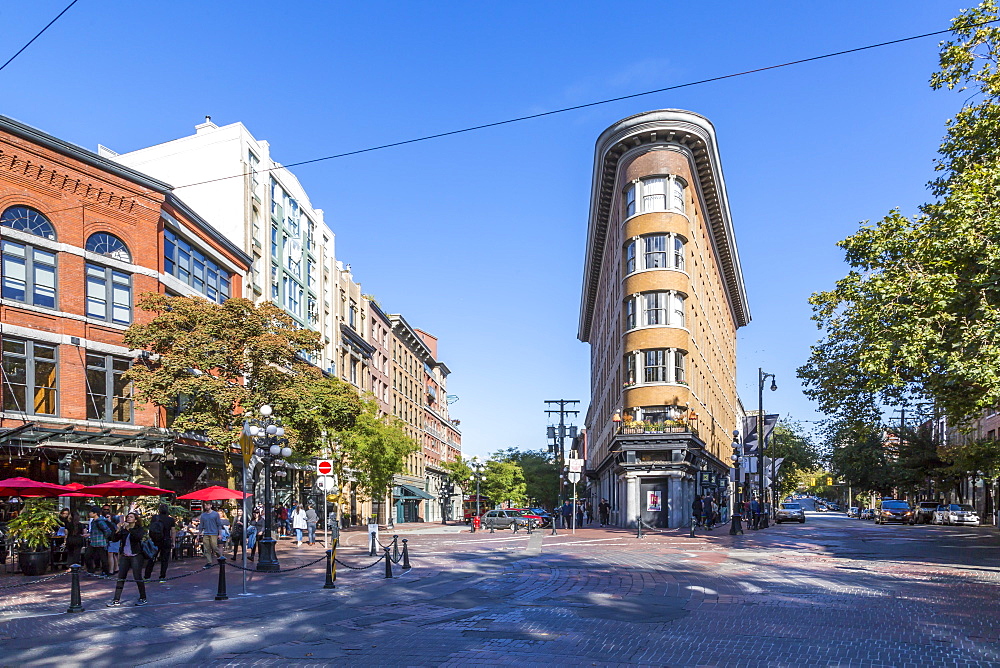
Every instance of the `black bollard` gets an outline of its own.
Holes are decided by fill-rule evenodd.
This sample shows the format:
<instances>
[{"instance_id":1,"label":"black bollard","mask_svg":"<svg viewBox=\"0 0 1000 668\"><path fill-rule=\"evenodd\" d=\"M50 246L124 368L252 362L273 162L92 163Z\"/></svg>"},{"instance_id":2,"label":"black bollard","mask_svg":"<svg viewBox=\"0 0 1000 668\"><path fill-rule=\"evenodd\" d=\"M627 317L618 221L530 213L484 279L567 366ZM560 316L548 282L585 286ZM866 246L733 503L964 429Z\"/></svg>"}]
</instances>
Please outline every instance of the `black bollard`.
<instances>
[{"instance_id":1,"label":"black bollard","mask_svg":"<svg viewBox=\"0 0 1000 668\"><path fill-rule=\"evenodd\" d=\"M223 556L218 557L219 568L218 589L214 600L228 600L227 590L226 590L225 567L226 558Z\"/></svg>"},{"instance_id":2,"label":"black bollard","mask_svg":"<svg viewBox=\"0 0 1000 668\"><path fill-rule=\"evenodd\" d=\"M405 571L411 569L408 552L407 539L403 539L402 560L402 567Z\"/></svg>"},{"instance_id":3,"label":"black bollard","mask_svg":"<svg viewBox=\"0 0 1000 668\"><path fill-rule=\"evenodd\" d=\"M337 539L334 539L332 549L327 550L327 558L326 579L323 589L336 589L335 581L336 579L335 564L335 551L337 543Z\"/></svg>"},{"instance_id":4,"label":"black bollard","mask_svg":"<svg viewBox=\"0 0 1000 668\"><path fill-rule=\"evenodd\" d=\"M385 578L390 580L393 576L392 571L392 564L390 552L390 547L384 547L385 552L384 556L385 560Z\"/></svg>"},{"instance_id":5,"label":"black bollard","mask_svg":"<svg viewBox=\"0 0 1000 668\"><path fill-rule=\"evenodd\" d=\"M77 613L84 612L84 608L82 605L80 587L79 574L81 566L78 564L71 565L71 603L66 613Z\"/></svg>"},{"instance_id":6,"label":"black bollard","mask_svg":"<svg viewBox=\"0 0 1000 668\"><path fill-rule=\"evenodd\" d=\"M393 556L393 562L398 564L400 557L398 546L398 535L394 535L392 544Z\"/></svg>"},{"instance_id":7,"label":"black bollard","mask_svg":"<svg viewBox=\"0 0 1000 668\"><path fill-rule=\"evenodd\" d=\"M738 513L734 513L732 516L732 522L731 527L729 532L731 536L732 535L743 534L742 521L742 516Z\"/></svg>"},{"instance_id":8,"label":"black bollard","mask_svg":"<svg viewBox=\"0 0 1000 668\"><path fill-rule=\"evenodd\" d=\"M696 517L692 517L690 528L690 537L695 537L695 532L697 523L697 519Z\"/></svg>"},{"instance_id":9,"label":"black bollard","mask_svg":"<svg viewBox=\"0 0 1000 668\"><path fill-rule=\"evenodd\" d=\"M556 520L555 516L550 518L551 524L551 531L550 536L554 536L558 535L556 525Z\"/></svg>"},{"instance_id":10,"label":"black bollard","mask_svg":"<svg viewBox=\"0 0 1000 668\"><path fill-rule=\"evenodd\" d=\"M637 538L641 538L643 537L642 530L642 524L641 517L640 515L637 519Z\"/></svg>"},{"instance_id":11,"label":"black bollard","mask_svg":"<svg viewBox=\"0 0 1000 668\"><path fill-rule=\"evenodd\" d=\"M370 534L371 541L370 550L370 556L376 556L376 535L374 532Z\"/></svg>"},{"instance_id":12,"label":"black bollard","mask_svg":"<svg viewBox=\"0 0 1000 668\"><path fill-rule=\"evenodd\" d=\"M519 529L519 525L516 520L515 521L512 526L513 532L513 534L517 534Z\"/></svg>"}]
</instances>

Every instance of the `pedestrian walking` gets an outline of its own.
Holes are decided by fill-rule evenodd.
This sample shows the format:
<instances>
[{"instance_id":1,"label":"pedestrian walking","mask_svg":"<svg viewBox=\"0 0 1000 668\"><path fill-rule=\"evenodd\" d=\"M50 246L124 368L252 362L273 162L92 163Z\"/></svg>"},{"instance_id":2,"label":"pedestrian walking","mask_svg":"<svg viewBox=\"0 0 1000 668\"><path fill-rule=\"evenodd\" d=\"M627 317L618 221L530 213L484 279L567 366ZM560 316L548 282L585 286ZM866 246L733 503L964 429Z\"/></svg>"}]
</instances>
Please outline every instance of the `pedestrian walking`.
<instances>
[{"instance_id":1,"label":"pedestrian walking","mask_svg":"<svg viewBox=\"0 0 1000 668\"><path fill-rule=\"evenodd\" d=\"M753 498L750 503L750 509L751 515L753 519L753 529L760 529L760 504L756 498Z\"/></svg>"},{"instance_id":2,"label":"pedestrian walking","mask_svg":"<svg viewBox=\"0 0 1000 668\"><path fill-rule=\"evenodd\" d=\"M692 511L694 518L695 526L702 526L703 511L704 513L703 498L696 496L692 503Z\"/></svg>"},{"instance_id":3,"label":"pedestrian walking","mask_svg":"<svg viewBox=\"0 0 1000 668\"><path fill-rule=\"evenodd\" d=\"M307 528L306 512L300 505L296 505L291 515L292 528L296 534L297 546L301 546L302 544L303 533Z\"/></svg>"},{"instance_id":4,"label":"pedestrian walking","mask_svg":"<svg viewBox=\"0 0 1000 668\"><path fill-rule=\"evenodd\" d=\"M608 525L610 522L610 518L611 506L607 499L602 499L598 507L600 522L601 527Z\"/></svg>"},{"instance_id":5,"label":"pedestrian walking","mask_svg":"<svg viewBox=\"0 0 1000 668\"><path fill-rule=\"evenodd\" d=\"M560 510L560 512L563 522L563 528L569 528L572 520L573 510L571 504L567 499L564 503Z\"/></svg>"},{"instance_id":6,"label":"pedestrian walking","mask_svg":"<svg viewBox=\"0 0 1000 668\"><path fill-rule=\"evenodd\" d=\"M229 540L232 546L233 554L232 561L236 561L238 551L242 549L245 553L244 541L245 525L243 518L242 509L236 511L236 516L231 525Z\"/></svg>"},{"instance_id":7,"label":"pedestrian walking","mask_svg":"<svg viewBox=\"0 0 1000 668\"><path fill-rule=\"evenodd\" d=\"M254 510L251 520L247 527L247 548L249 551L248 560L253 561L256 554L259 540L264 531L265 519L262 510L259 508Z\"/></svg>"},{"instance_id":8,"label":"pedestrian walking","mask_svg":"<svg viewBox=\"0 0 1000 668\"><path fill-rule=\"evenodd\" d=\"M145 584L141 577L143 558L141 545L146 533L138 514L130 511L118 525L112 539L120 543L121 547L119 572L113 600L107 603L107 607L119 607L121 603L121 597L129 571L131 571L139 593L139 598L135 605L140 606L147 604Z\"/></svg>"},{"instance_id":9,"label":"pedestrian walking","mask_svg":"<svg viewBox=\"0 0 1000 668\"><path fill-rule=\"evenodd\" d=\"M213 503L208 503L200 516L200 529L202 537L203 552L206 559L206 567L210 567L215 563L213 559L222 556L219 546L219 538L222 527L222 523L220 515L214 508Z\"/></svg>"},{"instance_id":10,"label":"pedestrian walking","mask_svg":"<svg viewBox=\"0 0 1000 668\"><path fill-rule=\"evenodd\" d=\"M86 535L88 543L84 557L87 573L94 574L99 566L102 574L111 575L110 564L107 549L108 542L114 531L114 527L102 516L100 508L94 506L88 511L89 519Z\"/></svg>"},{"instance_id":11,"label":"pedestrian walking","mask_svg":"<svg viewBox=\"0 0 1000 668\"><path fill-rule=\"evenodd\" d=\"M313 546L316 541L316 533L319 517L312 504L308 504L305 512L308 536L308 545Z\"/></svg>"},{"instance_id":12,"label":"pedestrian walking","mask_svg":"<svg viewBox=\"0 0 1000 668\"><path fill-rule=\"evenodd\" d=\"M169 514L169 506L162 502L158 508L158 513L152 518L148 527L148 536L157 548L157 556L145 560L145 567L144 580L150 580L155 563L159 562L160 566L159 582L164 582L166 578L168 565L173 547L176 522Z\"/></svg>"},{"instance_id":13,"label":"pedestrian walking","mask_svg":"<svg viewBox=\"0 0 1000 668\"><path fill-rule=\"evenodd\" d=\"M714 527L715 513L714 503L712 498L710 495L706 495L702 500L702 513L705 525L708 529L712 529Z\"/></svg>"}]
</instances>

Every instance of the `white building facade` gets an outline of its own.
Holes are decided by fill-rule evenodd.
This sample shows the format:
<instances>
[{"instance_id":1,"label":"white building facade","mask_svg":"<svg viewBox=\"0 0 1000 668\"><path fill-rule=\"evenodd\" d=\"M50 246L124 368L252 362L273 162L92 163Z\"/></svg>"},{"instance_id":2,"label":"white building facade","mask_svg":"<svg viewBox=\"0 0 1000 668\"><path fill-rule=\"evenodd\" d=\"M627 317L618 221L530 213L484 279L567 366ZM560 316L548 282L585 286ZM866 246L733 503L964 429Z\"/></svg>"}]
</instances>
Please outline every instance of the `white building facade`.
<instances>
[{"instance_id":1,"label":"white building facade","mask_svg":"<svg viewBox=\"0 0 1000 668\"><path fill-rule=\"evenodd\" d=\"M245 283L245 297L257 302L273 301L299 324L322 334L323 349L309 361L337 376L340 340L339 325L344 316L338 312L337 279L333 232L325 222L322 209L315 209L297 177L272 159L268 141L258 140L239 122L220 127L208 119L195 127L195 134L120 155L102 146L99 154L173 184L186 201L225 236L252 257L252 269Z\"/></svg>"}]
</instances>

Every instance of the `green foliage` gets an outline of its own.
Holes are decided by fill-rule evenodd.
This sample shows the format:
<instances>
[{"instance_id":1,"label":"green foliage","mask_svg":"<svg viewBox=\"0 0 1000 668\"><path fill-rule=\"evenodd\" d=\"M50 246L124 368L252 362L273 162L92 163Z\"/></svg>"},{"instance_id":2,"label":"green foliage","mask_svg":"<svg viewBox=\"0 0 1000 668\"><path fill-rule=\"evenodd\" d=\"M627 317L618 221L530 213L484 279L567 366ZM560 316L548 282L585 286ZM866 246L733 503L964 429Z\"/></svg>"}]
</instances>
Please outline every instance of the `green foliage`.
<instances>
[{"instance_id":1,"label":"green foliage","mask_svg":"<svg viewBox=\"0 0 1000 668\"><path fill-rule=\"evenodd\" d=\"M527 502L525 476L520 466L517 462L492 459L486 462L483 472L483 478L480 488L482 493L494 504L498 506L508 502L514 507L522 506Z\"/></svg>"},{"instance_id":2,"label":"green foliage","mask_svg":"<svg viewBox=\"0 0 1000 668\"><path fill-rule=\"evenodd\" d=\"M516 448L509 448L493 455L494 459L515 463L521 468L525 482L525 494L528 500L550 509L554 509L558 502L558 491L559 469L557 464L547 450L523 451Z\"/></svg>"},{"instance_id":3,"label":"green foliage","mask_svg":"<svg viewBox=\"0 0 1000 668\"><path fill-rule=\"evenodd\" d=\"M790 420L781 420L775 427L769 442L767 452L770 457L784 459L777 476L777 485L780 498L784 497L798 488L803 480L801 474L817 469L820 464L820 455L818 449L814 446L800 423Z\"/></svg>"},{"instance_id":4,"label":"green foliage","mask_svg":"<svg viewBox=\"0 0 1000 668\"><path fill-rule=\"evenodd\" d=\"M884 433L878 425L869 425L845 424L839 429L832 432L833 444L830 464L835 476L861 490L883 494L890 493L897 483L897 467L886 450Z\"/></svg>"},{"instance_id":5,"label":"green foliage","mask_svg":"<svg viewBox=\"0 0 1000 668\"><path fill-rule=\"evenodd\" d=\"M946 472L954 477L964 477L969 476L990 479L1000 478L1000 445L993 439L980 438L943 446L939 451L941 458L947 465Z\"/></svg>"},{"instance_id":6,"label":"green foliage","mask_svg":"<svg viewBox=\"0 0 1000 668\"><path fill-rule=\"evenodd\" d=\"M197 297L173 297L157 294L145 294L139 298L138 309L155 315L150 322L132 324L123 338L131 348L151 351L158 356L134 366L126 375L138 400L171 409L182 395L185 399L184 408L174 419L172 429L204 433L215 448L225 449L238 440L244 412L271 402L279 416L283 409L293 410L296 379L314 377L319 372L298 357L319 349L319 334L297 327L288 315L269 302L257 306L247 299L233 298L220 305ZM285 430L294 439L297 426L290 421Z\"/></svg>"},{"instance_id":7,"label":"green foliage","mask_svg":"<svg viewBox=\"0 0 1000 668\"><path fill-rule=\"evenodd\" d=\"M867 225L840 243L852 271L831 290L812 295L813 316L824 335L799 373L807 395L818 401L822 411L841 420L869 421L882 405L904 405L909 398L931 399L952 424L966 424L1000 401L1000 279L1000 104L1000 28L993 25L970 28L970 24L998 19L996 3L989 0L953 21L954 40L942 44L939 70L931 79L932 88L971 89L977 94L948 124L936 168L941 174L931 185L937 200L921 207L920 215L910 219L895 210L876 224Z\"/></svg>"},{"instance_id":8,"label":"green foliage","mask_svg":"<svg viewBox=\"0 0 1000 668\"><path fill-rule=\"evenodd\" d=\"M899 440L896 464L898 486L904 491L913 491L927 487L927 480L949 477L946 463L939 457L939 443L932 430L927 426L916 428L899 428L894 431Z\"/></svg>"},{"instance_id":9,"label":"green foliage","mask_svg":"<svg viewBox=\"0 0 1000 668\"><path fill-rule=\"evenodd\" d=\"M53 499L27 499L21 512L12 520L7 525L9 533L14 540L27 546L29 550L36 551L49 550L51 538L60 525L57 509L57 502Z\"/></svg>"},{"instance_id":10,"label":"green foliage","mask_svg":"<svg viewBox=\"0 0 1000 668\"><path fill-rule=\"evenodd\" d=\"M471 485L473 475L473 471L467 460L460 459L444 463L442 466L448 473L452 481L467 495L474 492L473 485Z\"/></svg>"},{"instance_id":11,"label":"green foliage","mask_svg":"<svg viewBox=\"0 0 1000 668\"><path fill-rule=\"evenodd\" d=\"M420 450L420 445L406 434L400 421L394 418L387 422L380 416L374 403L365 404L365 410L356 419L352 428L339 433L337 437L346 466L353 473L355 489L361 494L376 501L387 497L393 481L393 476L404 471L407 457Z\"/></svg>"}]
</instances>

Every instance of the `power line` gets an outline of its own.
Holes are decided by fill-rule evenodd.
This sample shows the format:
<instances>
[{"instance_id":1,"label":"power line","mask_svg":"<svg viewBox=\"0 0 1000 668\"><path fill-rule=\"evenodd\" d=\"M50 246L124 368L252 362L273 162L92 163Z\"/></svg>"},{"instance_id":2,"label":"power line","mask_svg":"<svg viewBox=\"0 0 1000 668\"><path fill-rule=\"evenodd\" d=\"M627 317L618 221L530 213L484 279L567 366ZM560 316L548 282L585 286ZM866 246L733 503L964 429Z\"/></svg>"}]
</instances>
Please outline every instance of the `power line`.
<instances>
[{"instance_id":1,"label":"power line","mask_svg":"<svg viewBox=\"0 0 1000 668\"><path fill-rule=\"evenodd\" d=\"M0 65L0 72L5 68L23 52L74 5L79 1L77 0L72 0L67 6L22 47L2 65Z\"/></svg>"},{"instance_id":2,"label":"power line","mask_svg":"<svg viewBox=\"0 0 1000 668\"><path fill-rule=\"evenodd\" d=\"M679 89L816 61L945 34L953 31L949 29L935 31L791 61L650 90L518 117L409 139L287 164L261 171L266 172L352 156L375 151L447 137L549 116ZM237 178L245 177L248 173L242 173L178 186L174 189L192 187ZM973 24L963 25L962 28L971 28L998 22L1000 18Z\"/></svg>"}]
</instances>

